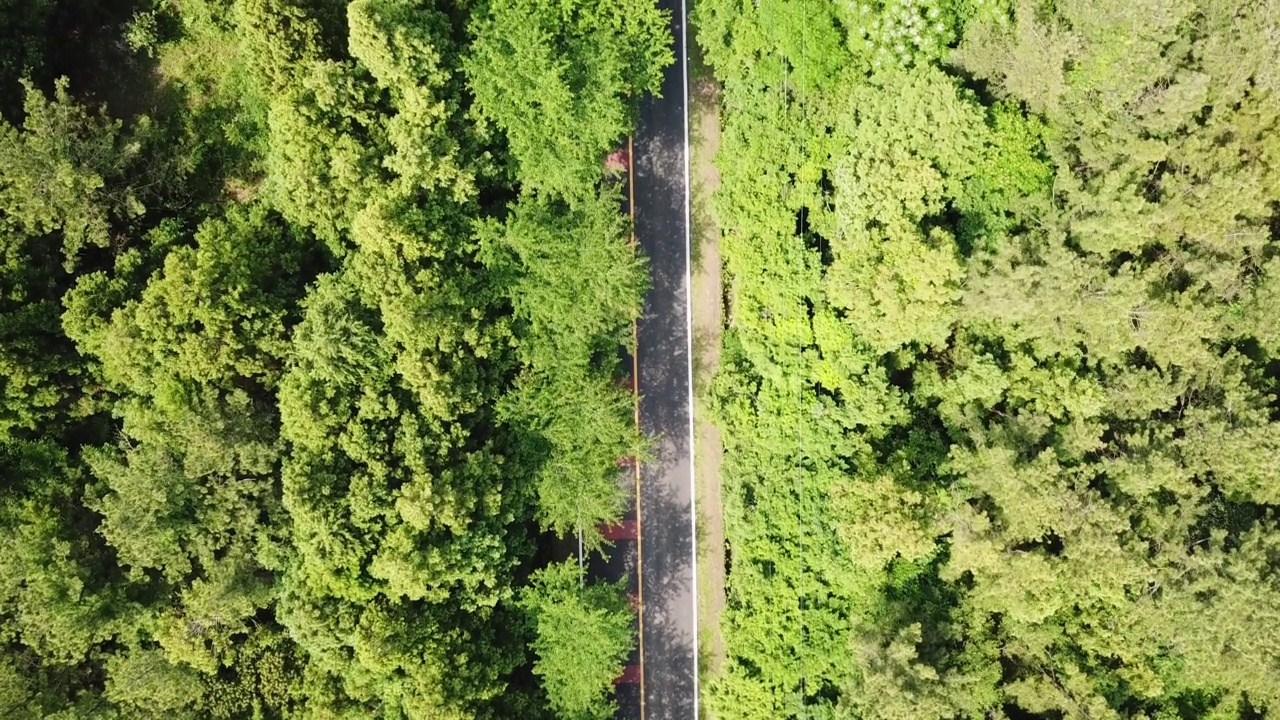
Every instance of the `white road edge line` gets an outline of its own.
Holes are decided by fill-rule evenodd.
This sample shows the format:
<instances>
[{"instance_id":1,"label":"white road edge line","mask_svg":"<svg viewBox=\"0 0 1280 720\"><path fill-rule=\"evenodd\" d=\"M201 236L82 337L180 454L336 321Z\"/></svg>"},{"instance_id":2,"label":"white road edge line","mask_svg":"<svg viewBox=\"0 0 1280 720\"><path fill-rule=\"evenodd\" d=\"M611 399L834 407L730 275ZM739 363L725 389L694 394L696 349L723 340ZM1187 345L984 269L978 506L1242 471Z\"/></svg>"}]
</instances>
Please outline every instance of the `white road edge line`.
<instances>
[{"instance_id":1,"label":"white road edge line","mask_svg":"<svg viewBox=\"0 0 1280 720\"><path fill-rule=\"evenodd\" d=\"M689 118L691 109L689 94L689 60L687 41L689 17L685 0L680 0L681 20L681 57L684 112L684 156L685 268L686 312L686 344L687 348L686 365L688 396L688 439L690 470L691 569L693 608L693 720L698 720L700 693L698 672L699 662L699 633L697 563L697 489L694 472L696 455L695 451L692 316L691 223L691 191L690 176L691 154L689 142Z\"/></svg>"}]
</instances>

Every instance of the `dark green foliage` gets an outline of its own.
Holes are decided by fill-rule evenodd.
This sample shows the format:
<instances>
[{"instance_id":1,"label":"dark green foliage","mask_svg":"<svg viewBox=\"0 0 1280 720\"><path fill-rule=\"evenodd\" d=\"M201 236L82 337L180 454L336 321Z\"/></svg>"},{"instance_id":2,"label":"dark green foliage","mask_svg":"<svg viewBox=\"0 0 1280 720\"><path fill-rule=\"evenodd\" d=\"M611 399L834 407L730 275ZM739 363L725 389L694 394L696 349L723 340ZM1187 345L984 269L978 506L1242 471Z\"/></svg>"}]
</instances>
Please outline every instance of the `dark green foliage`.
<instances>
[{"instance_id":1,"label":"dark green foliage","mask_svg":"<svg viewBox=\"0 0 1280 720\"><path fill-rule=\"evenodd\" d=\"M639 309L646 268L629 243L617 193L603 189L599 155L630 130L629 94L651 86L667 57L665 17L641 1L623 12L608 2L577 3L573 58L594 68L570 85L594 100L562 106L561 126L502 125L509 138L480 121L462 69L493 48L472 43L467 30L491 15L466 3L366 0L352 3L198 0L95 8L82 26L59 25L70 4L14 6L6 17L16 36L0 48L0 225L0 716L27 718L484 718L578 716L576 705L551 704L555 672L538 688L533 648L550 659L566 649L535 640L539 616L550 629L565 598L538 573L537 529L572 533L568 507L590 527L618 519L624 503L615 459L638 450L629 397L614 385L615 358ZM565 147L558 130L589 125L598 145L554 187L561 200L520 193L545 181L535 164L513 176L504 148L524 143ZM583 607L603 639L591 702L598 708L628 649L632 614L616 587L593 589ZM52 80L43 51L69 32L84 67L73 83ZM6 102L30 75L21 109ZM93 66L131 48L120 67ZM526 87L503 100L527 108ZM580 654L563 632L544 634ZM94 85L124 77L129 87Z\"/></svg>"},{"instance_id":2,"label":"dark green foliage","mask_svg":"<svg viewBox=\"0 0 1280 720\"><path fill-rule=\"evenodd\" d=\"M19 119L23 107L24 88L17 82L21 79L42 76L47 59L50 25L54 17L55 3L50 0L6 0L0 8L0 78L4 78L0 90L0 111L6 121L13 122Z\"/></svg>"}]
</instances>

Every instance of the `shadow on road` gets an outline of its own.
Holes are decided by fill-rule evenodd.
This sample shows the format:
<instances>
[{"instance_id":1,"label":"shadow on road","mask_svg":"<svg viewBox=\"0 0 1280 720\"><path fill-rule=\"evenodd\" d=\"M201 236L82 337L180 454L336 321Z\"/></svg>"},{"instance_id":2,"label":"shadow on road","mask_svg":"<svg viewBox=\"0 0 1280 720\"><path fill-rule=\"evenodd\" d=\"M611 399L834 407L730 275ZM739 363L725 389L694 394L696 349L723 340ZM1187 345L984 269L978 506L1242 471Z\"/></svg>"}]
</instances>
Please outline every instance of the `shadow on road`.
<instances>
[{"instance_id":1,"label":"shadow on road","mask_svg":"<svg viewBox=\"0 0 1280 720\"><path fill-rule=\"evenodd\" d=\"M697 670L692 477L690 357L687 210L686 104L684 86L685 61L681 44L684 20L681 7L673 0L659 0L658 5L671 13L671 32L676 41L676 61L664 71L660 97L645 97L640 102L633 161L636 237L651 266L651 286L637 327L641 434L650 441L651 459L641 465L641 494L643 549L643 617L645 720L694 720L696 714Z\"/></svg>"},{"instance_id":2,"label":"shadow on road","mask_svg":"<svg viewBox=\"0 0 1280 720\"><path fill-rule=\"evenodd\" d=\"M693 629L692 546L691 503L686 495L680 496L661 478L673 475L687 477L689 458L686 432L657 438L658 458L642 470L643 517L645 538L644 557L644 607L646 720L694 717L696 651Z\"/></svg>"}]
</instances>

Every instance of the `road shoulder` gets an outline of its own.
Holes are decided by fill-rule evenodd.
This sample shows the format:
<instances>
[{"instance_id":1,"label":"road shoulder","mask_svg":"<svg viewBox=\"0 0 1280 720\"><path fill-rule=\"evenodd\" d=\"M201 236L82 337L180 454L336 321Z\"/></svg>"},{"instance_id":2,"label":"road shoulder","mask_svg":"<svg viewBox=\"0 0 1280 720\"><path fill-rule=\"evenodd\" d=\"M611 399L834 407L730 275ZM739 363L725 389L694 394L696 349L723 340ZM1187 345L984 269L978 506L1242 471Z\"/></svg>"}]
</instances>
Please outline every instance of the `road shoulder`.
<instances>
[{"instance_id":1,"label":"road shoulder","mask_svg":"<svg viewBox=\"0 0 1280 720\"><path fill-rule=\"evenodd\" d=\"M721 489L722 441L709 406L711 382L718 368L723 322L719 230L712 211L711 197L719 185L719 174L713 163L719 142L719 89L710 70L701 61L699 49L690 46L690 111L692 274L692 323L693 327L695 468L698 545L699 668L704 688L720 674L726 658L719 622L725 603L725 551Z\"/></svg>"}]
</instances>

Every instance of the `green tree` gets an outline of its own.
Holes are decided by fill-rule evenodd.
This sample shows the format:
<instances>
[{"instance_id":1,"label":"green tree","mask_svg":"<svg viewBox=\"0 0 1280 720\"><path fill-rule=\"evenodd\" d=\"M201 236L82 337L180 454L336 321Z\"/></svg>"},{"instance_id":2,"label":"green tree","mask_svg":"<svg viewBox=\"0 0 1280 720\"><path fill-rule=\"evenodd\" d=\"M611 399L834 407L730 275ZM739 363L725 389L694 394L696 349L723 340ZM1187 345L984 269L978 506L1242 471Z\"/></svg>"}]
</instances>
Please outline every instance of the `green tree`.
<instances>
[{"instance_id":1,"label":"green tree","mask_svg":"<svg viewBox=\"0 0 1280 720\"><path fill-rule=\"evenodd\" d=\"M619 522L625 510L628 493L624 478L616 463L621 458L642 453L634 425L632 396L605 377L583 371L564 370L547 373L528 373L522 376L513 391L498 403L499 415L523 434L525 446L518 450L536 469L537 519L542 529L565 537L581 530L586 546L594 551L603 543L598 526Z\"/></svg>"},{"instance_id":2,"label":"green tree","mask_svg":"<svg viewBox=\"0 0 1280 720\"><path fill-rule=\"evenodd\" d=\"M472 19L470 30L474 38L464 62L470 87L475 94L478 111L504 131L517 167L516 174L523 187L571 201L590 198L601 175L604 156L625 134L633 119L633 104L643 92L658 92L662 69L673 60L668 45L667 16L648 1L607 2L586 0L558 3L543 0L486 3Z\"/></svg>"},{"instance_id":3,"label":"green tree","mask_svg":"<svg viewBox=\"0 0 1280 720\"><path fill-rule=\"evenodd\" d=\"M34 6L0 56L11 91L28 70L37 84L50 75L38 52L49 37L70 49L51 68L77 64L74 97L67 82L27 85L24 113L5 104L0 136L0 224L0 567L0 705L16 716L73 720L138 718L494 718L547 716L545 697L528 672L533 625L518 598L537 562L536 525L564 531L569 513L585 507L590 528L621 513L616 457L637 451L629 396L614 385L617 349L638 312L646 269L628 242L617 195L596 188L603 149L628 132L631 104L669 59L664 16L643 3L566 8L532 4L514 8L393 0L193 0L95 8ZM583 165L562 174L537 156L527 185L572 179L573 205L549 190L522 194L507 143L484 119L462 68L479 53L467 28L495 27L535 19L547 33L538 50L575 63L558 81L573 92L562 119L601 119L607 130L556 141L554 151ZM514 91L500 100L520 112L541 102ZM121 67L100 67L130 44L139 52ZM106 97L122 121L85 99ZM569 275L591 280L583 289L562 283ZM505 42L490 32L488 53Z\"/></svg>"},{"instance_id":4,"label":"green tree","mask_svg":"<svg viewBox=\"0 0 1280 720\"><path fill-rule=\"evenodd\" d=\"M1269 642L1244 651L1237 637L1274 634L1273 592L1244 566L1269 574L1275 491L1275 334L1264 317L1273 300L1274 174L1275 6L1166 1L1107 7L1095 2L850 4L804 27L812 12L788 2L699 4L700 39L724 86L718 214L731 312L715 399L725 438L726 535L733 551L723 629L730 656L724 676L710 682L710 704L751 717L974 717L1022 714L1082 717L1244 717L1275 702L1257 673L1276 662ZM806 61L830 22L847 38L847 50ZM963 89L976 76L995 101ZM956 61L969 76L961 78L933 60Z\"/></svg>"},{"instance_id":5,"label":"green tree","mask_svg":"<svg viewBox=\"0 0 1280 720\"><path fill-rule=\"evenodd\" d=\"M479 257L503 288L512 306L518 358L525 367L514 388L497 405L503 420L523 435L522 452L535 473L538 502L537 517L542 528L564 535L581 529L590 548L600 547L599 524L619 521L627 500L615 460L639 453L631 396L613 383L618 346L629 341L631 323L637 319L646 281L645 264L626 237L615 194L607 193L573 208L542 198L521 197L503 227L492 221L481 229Z\"/></svg>"},{"instance_id":6,"label":"green tree","mask_svg":"<svg viewBox=\"0 0 1280 720\"><path fill-rule=\"evenodd\" d=\"M49 441L8 440L0 444L0 473L5 491L0 498L0 520L6 529L0 560L0 612L6 643L19 643L31 652L28 662L39 671L43 663L73 667L87 660L96 647L127 627L133 607L120 587L114 584L109 551L94 533L94 519L81 505L79 491L83 481L77 468L69 464L66 452ZM70 697L72 688L64 686L47 700ZM39 683L48 679L38 672L32 677Z\"/></svg>"},{"instance_id":7,"label":"green tree","mask_svg":"<svg viewBox=\"0 0 1280 720\"><path fill-rule=\"evenodd\" d=\"M503 282L520 325L520 357L524 364L548 372L562 366L586 367L598 353L618 346L639 314L640 302L647 285L647 266L627 239L625 222L617 211L618 198L611 192L572 208L545 199L523 198L516 203L504 227L491 222L480 236L480 259Z\"/></svg>"},{"instance_id":8,"label":"green tree","mask_svg":"<svg viewBox=\"0 0 1280 720\"><path fill-rule=\"evenodd\" d=\"M533 670L541 679L551 708L559 718L567 720L603 720L616 714L616 704L610 696L613 682L635 645L634 617L621 584L582 583L582 575L575 562L567 561L538 570L521 599L521 604L536 626L536 636L530 646L537 655Z\"/></svg>"},{"instance_id":9,"label":"green tree","mask_svg":"<svg viewBox=\"0 0 1280 720\"><path fill-rule=\"evenodd\" d=\"M6 123L0 124L0 155L7 169L0 187L0 200L6 209L9 243L24 237L34 239L52 235L54 246L62 249L69 269L85 246L106 247L111 241L111 222L139 217L145 211L143 183L161 178L136 177L144 159L143 149L155 133L149 118L141 118L125 133L120 122L105 116L104 108L90 109L70 98L67 80L59 79L51 99L28 83L21 131Z\"/></svg>"}]
</instances>

